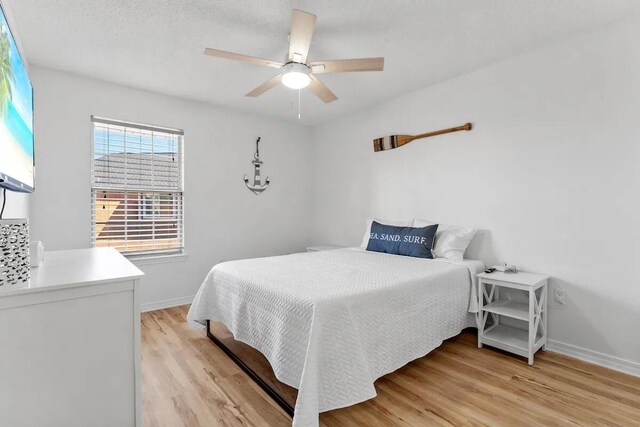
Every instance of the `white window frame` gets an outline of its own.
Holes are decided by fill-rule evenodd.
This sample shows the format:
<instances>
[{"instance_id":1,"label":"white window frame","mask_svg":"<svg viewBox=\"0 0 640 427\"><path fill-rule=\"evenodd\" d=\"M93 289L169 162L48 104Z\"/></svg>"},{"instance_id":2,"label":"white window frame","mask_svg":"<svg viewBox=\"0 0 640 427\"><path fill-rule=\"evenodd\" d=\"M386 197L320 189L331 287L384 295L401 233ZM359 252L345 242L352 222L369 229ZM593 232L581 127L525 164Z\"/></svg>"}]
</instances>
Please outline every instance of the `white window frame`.
<instances>
[{"instance_id":1,"label":"white window frame","mask_svg":"<svg viewBox=\"0 0 640 427\"><path fill-rule=\"evenodd\" d=\"M176 216L177 228L176 232L178 243L177 247L173 248L146 250L122 250L116 249L126 257L136 259L162 258L167 257L185 256L185 230L184 175L184 130L144 124L127 121L111 119L95 116L91 116L91 155L90 159L91 169L91 199L90 203L91 219L91 238L93 247L97 247L96 230L96 216L94 208L94 199L98 191L107 191L117 193L138 193L142 197L146 194L160 193L172 194L175 205L180 207ZM150 187L146 188L100 187L95 185L94 168L94 155L96 146L95 135L96 124L119 126L129 128L176 135L178 139L177 159L178 164L180 188L176 190L161 190ZM150 218L145 218L145 208L143 202L139 202L139 219L156 219L155 214Z\"/></svg>"}]
</instances>

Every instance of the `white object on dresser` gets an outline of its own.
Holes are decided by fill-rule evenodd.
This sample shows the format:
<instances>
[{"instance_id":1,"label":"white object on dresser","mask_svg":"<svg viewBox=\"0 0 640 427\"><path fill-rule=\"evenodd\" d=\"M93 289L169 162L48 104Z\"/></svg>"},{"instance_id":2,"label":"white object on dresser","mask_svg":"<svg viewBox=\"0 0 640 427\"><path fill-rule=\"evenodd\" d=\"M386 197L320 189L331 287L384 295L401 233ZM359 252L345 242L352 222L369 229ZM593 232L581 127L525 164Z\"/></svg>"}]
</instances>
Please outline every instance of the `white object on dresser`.
<instances>
[{"instance_id":1,"label":"white object on dresser","mask_svg":"<svg viewBox=\"0 0 640 427\"><path fill-rule=\"evenodd\" d=\"M534 364L534 353L541 348L545 351L547 342L547 288L548 276L523 272L511 274L496 271L492 273L481 273L477 275L478 281L478 290L480 310L478 316L478 347L481 348L485 344L528 358L529 365ZM500 288L516 289L527 293L528 303L521 302L514 300L500 298ZM500 323L500 315L526 322L528 330L518 328ZM491 315L492 325L484 329Z\"/></svg>"},{"instance_id":2,"label":"white object on dresser","mask_svg":"<svg viewBox=\"0 0 640 427\"><path fill-rule=\"evenodd\" d=\"M40 266L44 259L44 246L42 241L30 241L30 264L31 268L35 268Z\"/></svg>"},{"instance_id":3,"label":"white object on dresser","mask_svg":"<svg viewBox=\"0 0 640 427\"><path fill-rule=\"evenodd\" d=\"M344 248L345 247L334 245L316 245L314 246L310 246L306 248L306 252L313 252L331 250Z\"/></svg>"},{"instance_id":4,"label":"white object on dresser","mask_svg":"<svg viewBox=\"0 0 640 427\"><path fill-rule=\"evenodd\" d=\"M39 267L32 270L28 287L0 291L0 424L15 427L49 426L54 427L118 426L125 427L141 426L140 353L140 315L138 297L138 282L143 273L113 248L95 248L77 250L45 252L45 262Z\"/></svg>"}]
</instances>

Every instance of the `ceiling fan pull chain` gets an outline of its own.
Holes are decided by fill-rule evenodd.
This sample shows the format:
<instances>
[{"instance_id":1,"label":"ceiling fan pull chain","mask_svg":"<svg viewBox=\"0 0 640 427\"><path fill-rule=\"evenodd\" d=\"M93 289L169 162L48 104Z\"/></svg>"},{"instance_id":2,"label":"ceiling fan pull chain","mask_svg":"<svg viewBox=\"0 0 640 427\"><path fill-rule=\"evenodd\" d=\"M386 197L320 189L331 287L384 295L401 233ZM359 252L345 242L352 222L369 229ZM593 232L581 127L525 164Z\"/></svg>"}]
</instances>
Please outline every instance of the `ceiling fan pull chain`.
<instances>
[{"instance_id":1,"label":"ceiling fan pull chain","mask_svg":"<svg viewBox=\"0 0 640 427\"><path fill-rule=\"evenodd\" d=\"M298 89L298 118L300 121L301 117L301 91L302 90Z\"/></svg>"}]
</instances>

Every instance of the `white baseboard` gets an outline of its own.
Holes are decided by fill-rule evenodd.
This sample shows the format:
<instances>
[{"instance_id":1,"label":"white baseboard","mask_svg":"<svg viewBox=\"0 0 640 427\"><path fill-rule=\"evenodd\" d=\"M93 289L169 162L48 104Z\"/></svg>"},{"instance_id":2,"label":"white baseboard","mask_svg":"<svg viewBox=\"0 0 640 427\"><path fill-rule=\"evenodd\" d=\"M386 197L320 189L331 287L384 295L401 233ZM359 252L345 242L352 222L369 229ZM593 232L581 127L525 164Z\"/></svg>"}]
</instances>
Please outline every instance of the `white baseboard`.
<instances>
[{"instance_id":1,"label":"white baseboard","mask_svg":"<svg viewBox=\"0 0 640 427\"><path fill-rule=\"evenodd\" d=\"M628 374L640 377L640 363L622 359L577 346L553 340L548 340L547 350L552 351L584 361L608 368Z\"/></svg>"},{"instance_id":2,"label":"white baseboard","mask_svg":"<svg viewBox=\"0 0 640 427\"><path fill-rule=\"evenodd\" d=\"M145 312L167 308L188 304L192 304L195 295L186 296L170 299L155 301L141 304L141 311Z\"/></svg>"}]
</instances>

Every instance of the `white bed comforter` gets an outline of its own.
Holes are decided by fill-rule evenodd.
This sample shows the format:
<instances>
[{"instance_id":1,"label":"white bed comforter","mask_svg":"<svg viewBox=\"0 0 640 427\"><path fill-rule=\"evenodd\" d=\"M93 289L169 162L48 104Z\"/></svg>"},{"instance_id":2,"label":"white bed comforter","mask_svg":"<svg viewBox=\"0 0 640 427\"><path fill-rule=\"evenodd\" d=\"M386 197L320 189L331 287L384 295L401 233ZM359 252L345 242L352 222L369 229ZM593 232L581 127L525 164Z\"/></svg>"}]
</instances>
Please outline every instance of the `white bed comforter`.
<instances>
[{"instance_id":1,"label":"white bed comforter","mask_svg":"<svg viewBox=\"0 0 640 427\"><path fill-rule=\"evenodd\" d=\"M319 412L352 405L376 396L374 380L430 352L446 339L456 335L464 328L475 324L472 313L477 311L474 281L476 272L484 267L481 262L432 260L369 252L353 248L228 262L216 265L209 273L197 294L188 314L190 324L201 326L208 319L222 323L240 340L261 351L270 362L278 380L298 389L293 426L318 426Z\"/></svg>"}]
</instances>

